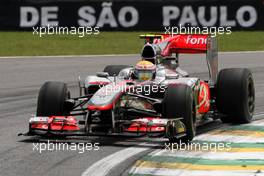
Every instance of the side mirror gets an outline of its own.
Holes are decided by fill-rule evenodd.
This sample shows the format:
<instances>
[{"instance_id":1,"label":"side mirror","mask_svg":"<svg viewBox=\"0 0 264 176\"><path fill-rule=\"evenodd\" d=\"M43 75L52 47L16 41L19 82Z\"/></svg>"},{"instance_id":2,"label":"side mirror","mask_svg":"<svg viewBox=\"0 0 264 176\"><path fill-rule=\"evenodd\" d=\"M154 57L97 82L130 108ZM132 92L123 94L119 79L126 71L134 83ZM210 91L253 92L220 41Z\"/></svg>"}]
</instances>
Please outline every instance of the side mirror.
<instances>
[{"instance_id":1,"label":"side mirror","mask_svg":"<svg viewBox=\"0 0 264 176\"><path fill-rule=\"evenodd\" d=\"M97 72L96 75L97 77L108 78L109 77L109 73L107 72Z\"/></svg>"}]
</instances>

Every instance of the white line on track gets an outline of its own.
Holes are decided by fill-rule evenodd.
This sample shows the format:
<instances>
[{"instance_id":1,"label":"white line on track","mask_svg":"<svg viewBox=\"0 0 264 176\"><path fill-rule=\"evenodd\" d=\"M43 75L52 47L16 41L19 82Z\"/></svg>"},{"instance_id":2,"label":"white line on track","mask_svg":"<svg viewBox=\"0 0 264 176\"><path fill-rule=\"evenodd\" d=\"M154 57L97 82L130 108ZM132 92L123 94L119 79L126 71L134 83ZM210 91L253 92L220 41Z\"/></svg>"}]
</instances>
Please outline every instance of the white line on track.
<instances>
[{"instance_id":1,"label":"white line on track","mask_svg":"<svg viewBox=\"0 0 264 176\"><path fill-rule=\"evenodd\" d=\"M241 153L239 152L224 152L204 151L201 150L197 151L180 150L173 152L174 151L162 150L156 150L153 152L148 154L148 156L154 156L173 157L178 158L176 157L187 158L185 159L192 158L200 159L219 160L241 160L241 159L245 160L256 159L261 160L259 159L264 160L264 152L252 152L250 151Z\"/></svg>"},{"instance_id":2,"label":"white line on track","mask_svg":"<svg viewBox=\"0 0 264 176\"><path fill-rule=\"evenodd\" d=\"M202 134L195 137L195 140L210 141L219 142L223 142L240 143L264 143L264 138L262 137L243 136L237 135L228 135L224 134L223 136L220 132L220 134ZM253 134L255 133L253 132L252 132Z\"/></svg>"},{"instance_id":3,"label":"white line on track","mask_svg":"<svg viewBox=\"0 0 264 176\"><path fill-rule=\"evenodd\" d=\"M175 175L182 176L225 176L264 176L264 173L259 173L258 171L254 170L249 170L245 171L239 170L234 171L226 170L209 171L207 170L193 170L175 169L156 168L144 168L132 167L130 173L144 174L149 175L153 175L161 176L159 175L168 176L177 176Z\"/></svg>"},{"instance_id":4,"label":"white line on track","mask_svg":"<svg viewBox=\"0 0 264 176\"><path fill-rule=\"evenodd\" d=\"M136 57L140 55L141 54L104 54L106 55L102 54L104 55L63 55L47 56L1 56L0 59L3 58L64 58L81 57L112 57L117 56L119 57L134 56ZM264 53L264 51L232 51L228 52L228 51L226 52L217 52L220 54L243 54L260 53Z\"/></svg>"},{"instance_id":5,"label":"white line on track","mask_svg":"<svg viewBox=\"0 0 264 176\"><path fill-rule=\"evenodd\" d=\"M151 148L147 146L144 146L148 144L144 143L141 143L134 147L131 147L121 150L106 157L98 161L87 169L87 170L83 172L82 176L104 176L108 174L111 169L112 169L119 164L125 161L129 158L133 156L149 149Z\"/></svg>"}]
</instances>

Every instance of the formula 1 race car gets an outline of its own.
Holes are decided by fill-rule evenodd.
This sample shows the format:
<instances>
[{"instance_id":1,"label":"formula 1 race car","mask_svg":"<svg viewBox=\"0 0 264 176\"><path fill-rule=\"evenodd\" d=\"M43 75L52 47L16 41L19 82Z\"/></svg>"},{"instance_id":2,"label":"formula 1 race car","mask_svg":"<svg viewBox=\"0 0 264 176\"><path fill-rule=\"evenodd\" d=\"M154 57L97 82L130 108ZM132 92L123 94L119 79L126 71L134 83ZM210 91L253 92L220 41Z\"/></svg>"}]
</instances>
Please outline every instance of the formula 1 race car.
<instances>
[{"instance_id":1,"label":"formula 1 race car","mask_svg":"<svg viewBox=\"0 0 264 176\"><path fill-rule=\"evenodd\" d=\"M133 67L126 65L112 65L106 66L103 72L99 72L95 75L86 77L84 81L79 80L80 96L75 98L71 97L66 84L59 82L46 82L41 88L39 92L36 116L29 119L29 132L24 135L42 135L46 136L59 135L63 136L74 135L97 135L132 134L140 136L145 135L152 137L167 137L171 142L181 140L185 142L192 140L196 132L196 127L207 122L220 118L225 123L247 123L251 122L253 116L255 99L255 91L252 73L248 69L240 68L235 68L223 69L218 74L218 63L217 40L209 35L193 34L181 34L177 35L161 34L154 35L143 35L139 37L146 39L142 52L142 60L141 65L137 65ZM204 80L195 77L191 77L179 67L178 60L181 53L190 54L205 53L209 71L209 80ZM143 70L142 75L143 80L139 80L140 70ZM152 75L150 79L145 79L148 75Z\"/></svg>"}]
</instances>

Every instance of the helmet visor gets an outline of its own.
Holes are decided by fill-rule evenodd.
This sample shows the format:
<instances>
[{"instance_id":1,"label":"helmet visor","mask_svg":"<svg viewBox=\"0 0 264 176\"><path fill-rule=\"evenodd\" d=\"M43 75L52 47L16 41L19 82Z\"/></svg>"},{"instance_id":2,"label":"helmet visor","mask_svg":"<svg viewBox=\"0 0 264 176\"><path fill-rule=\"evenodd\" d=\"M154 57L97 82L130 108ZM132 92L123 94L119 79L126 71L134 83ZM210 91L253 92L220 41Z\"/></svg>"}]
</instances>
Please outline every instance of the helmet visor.
<instances>
[{"instance_id":1,"label":"helmet visor","mask_svg":"<svg viewBox=\"0 0 264 176\"><path fill-rule=\"evenodd\" d=\"M153 75L153 71L151 70L138 70L137 73L138 80L142 81L146 81L152 79Z\"/></svg>"}]
</instances>

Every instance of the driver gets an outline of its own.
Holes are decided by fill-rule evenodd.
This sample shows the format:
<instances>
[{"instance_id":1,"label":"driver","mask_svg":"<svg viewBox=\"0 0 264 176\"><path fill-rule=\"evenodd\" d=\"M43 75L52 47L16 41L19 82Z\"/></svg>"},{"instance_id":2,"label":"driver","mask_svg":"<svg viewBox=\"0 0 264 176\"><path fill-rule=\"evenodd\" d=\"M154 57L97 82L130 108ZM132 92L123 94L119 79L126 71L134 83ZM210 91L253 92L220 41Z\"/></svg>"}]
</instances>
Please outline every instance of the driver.
<instances>
[{"instance_id":1,"label":"driver","mask_svg":"<svg viewBox=\"0 0 264 176\"><path fill-rule=\"evenodd\" d=\"M156 70L156 65L155 65L151 62L150 61L142 60L143 61L139 61L136 65L134 70L134 74L135 78L136 79L141 82L143 81L147 81L155 78Z\"/></svg>"}]
</instances>

